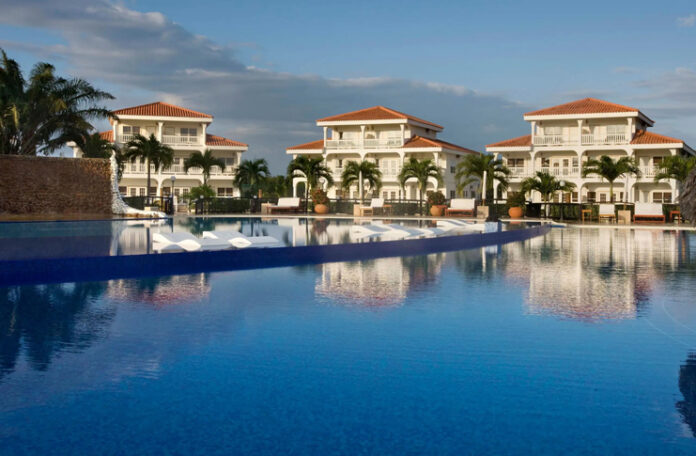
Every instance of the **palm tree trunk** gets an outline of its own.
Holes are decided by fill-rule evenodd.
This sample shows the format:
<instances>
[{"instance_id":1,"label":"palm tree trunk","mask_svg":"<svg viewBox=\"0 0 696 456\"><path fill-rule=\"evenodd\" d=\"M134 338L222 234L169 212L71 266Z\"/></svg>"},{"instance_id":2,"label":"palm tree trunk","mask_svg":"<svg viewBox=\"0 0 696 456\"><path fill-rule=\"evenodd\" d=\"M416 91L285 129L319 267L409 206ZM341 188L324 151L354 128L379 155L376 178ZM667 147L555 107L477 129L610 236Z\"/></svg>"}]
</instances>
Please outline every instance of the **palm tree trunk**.
<instances>
[{"instance_id":1,"label":"palm tree trunk","mask_svg":"<svg viewBox=\"0 0 696 456\"><path fill-rule=\"evenodd\" d=\"M147 169L147 179L146 200L146 204L148 205L150 204L149 199L150 201L150 184L151 176L150 163L150 159L148 158L146 163Z\"/></svg>"},{"instance_id":2,"label":"palm tree trunk","mask_svg":"<svg viewBox=\"0 0 696 456\"><path fill-rule=\"evenodd\" d=\"M613 203L614 203L614 194L613 190L614 186L614 182L613 181L609 181L610 189L610 202Z\"/></svg>"},{"instance_id":3,"label":"palm tree trunk","mask_svg":"<svg viewBox=\"0 0 696 456\"><path fill-rule=\"evenodd\" d=\"M364 205L364 185L363 180L362 171L359 171L359 189L361 200L361 205L365 206Z\"/></svg>"},{"instance_id":4,"label":"palm tree trunk","mask_svg":"<svg viewBox=\"0 0 696 456\"><path fill-rule=\"evenodd\" d=\"M309 213L309 184L308 179L305 184L305 199L306 213Z\"/></svg>"}]
</instances>

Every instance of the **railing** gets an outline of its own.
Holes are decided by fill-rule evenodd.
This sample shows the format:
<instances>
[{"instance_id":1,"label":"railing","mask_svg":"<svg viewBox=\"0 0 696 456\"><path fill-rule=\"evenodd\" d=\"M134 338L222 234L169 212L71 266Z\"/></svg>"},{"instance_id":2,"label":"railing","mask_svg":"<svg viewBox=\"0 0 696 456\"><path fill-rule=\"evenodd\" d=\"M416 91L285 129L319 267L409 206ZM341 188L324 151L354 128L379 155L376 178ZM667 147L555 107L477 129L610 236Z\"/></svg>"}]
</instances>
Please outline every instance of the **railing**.
<instances>
[{"instance_id":1,"label":"railing","mask_svg":"<svg viewBox=\"0 0 696 456\"><path fill-rule=\"evenodd\" d=\"M366 139L362 140L360 138L356 139L348 139L326 140L326 149L366 149L389 148L399 148L403 146L403 140L400 138L372 139Z\"/></svg>"},{"instance_id":2,"label":"railing","mask_svg":"<svg viewBox=\"0 0 696 456\"><path fill-rule=\"evenodd\" d=\"M543 135L541 136L535 136L533 141L534 145L558 145L567 144L568 142L564 140L563 135Z\"/></svg>"},{"instance_id":3,"label":"railing","mask_svg":"<svg viewBox=\"0 0 696 456\"><path fill-rule=\"evenodd\" d=\"M627 143L627 138L625 134L613 134L602 136L591 134L583 134L580 138L580 145L602 145L623 144ZM562 135L542 135L533 137L533 145L548 145L552 146L559 145L578 145L578 136L573 136L566 138Z\"/></svg>"},{"instance_id":4,"label":"railing","mask_svg":"<svg viewBox=\"0 0 696 456\"><path fill-rule=\"evenodd\" d=\"M132 134L121 134L119 138L119 142L124 143L126 143L134 139L138 135Z\"/></svg>"},{"instance_id":5,"label":"railing","mask_svg":"<svg viewBox=\"0 0 696 456\"><path fill-rule=\"evenodd\" d=\"M602 145L619 144L623 144L627 142L626 134L613 134L604 136L600 136L592 134L583 134L581 138L582 145Z\"/></svg>"},{"instance_id":6,"label":"railing","mask_svg":"<svg viewBox=\"0 0 696 456\"><path fill-rule=\"evenodd\" d=\"M516 177L518 176L521 177L529 175L525 167L509 167L509 168L511 172L511 176Z\"/></svg>"},{"instance_id":7,"label":"railing","mask_svg":"<svg viewBox=\"0 0 696 456\"><path fill-rule=\"evenodd\" d=\"M236 172L236 166L226 166L223 171L220 167L216 166L213 166L210 171L211 176L216 175L234 175Z\"/></svg>"},{"instance_id":8,"label":"railing","mask_svg":"<svg viewBox=\"0 0 696 456\"><path fill-rule=\"evenodd\" d=\"M175 145L197 145L201 144L201 136L191 136L169 135L162 135L162 141L164 144Z\"/></svg>"},{"instance_id":9,"label":"railing","mask_svg":"<svg viewBox=\"0 0 696 456\"><path fill-rule=\"evenodd\" d=\"M660 172L660 168L655 166L642 166L644 167L640 167L640 169L642 177L645 177L654 178L654 176Z\"/></svg>"},{"instance_id":10,"label":"railing","mask_svg":"<svg viewBox=\"0 0 696 456\"><path fill-rule=\"evenodd\" d=\"M539 170L542 172L547 172L553 176L568 177L575 177L580 176L579 167L543 167Z\"/></svg>"}]
</instances>

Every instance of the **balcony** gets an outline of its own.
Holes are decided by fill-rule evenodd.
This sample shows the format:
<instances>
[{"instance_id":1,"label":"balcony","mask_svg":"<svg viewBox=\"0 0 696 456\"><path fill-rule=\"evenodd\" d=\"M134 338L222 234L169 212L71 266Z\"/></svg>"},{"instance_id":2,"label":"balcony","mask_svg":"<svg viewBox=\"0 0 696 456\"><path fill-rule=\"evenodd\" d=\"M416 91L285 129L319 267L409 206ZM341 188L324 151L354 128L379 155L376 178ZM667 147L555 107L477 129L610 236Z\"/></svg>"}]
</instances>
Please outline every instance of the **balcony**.
<instances>
[{"instance_id":1,"label":"balcony","mask_svg":"<svg viewBox=\"0 0 696 456\"><path fill-rule=\"evenodd\" d=\"M585 146L600 145L606 145L627 144L628 140L626 134L597 135L591 134L582 134L579 142L577 136L567 137L563 135L546 135L534 136L533 143L536 146L563 146L567 145L574 146L581 145Z\"/></svg>"},{"instance_id":2,"label":"balcony","mask_svg":"<svg viewBox=\"0 0 696 456\"><path fill-rule=\"evenodd\" d=\"M162 143L169 145L198 145L202 144L201 137L199 136L192 136L170 135L162 135Z\"/></svg>"},{"instance_id":3,"label":"balcony","mask_svg":"<svg viewBox=\"0 0 696 456\"><path fill-rule=\"evenodd\" d=\"M642 166L639 168L641 173L641 177L647 178L651 178L651 179L660 172L660 168L655 166Z\"/></svg>"},{"instance_id":4,"label":"balcony","mask_svg":"<svg viewBox=\"0 0 696 456\"><path fill-rule=\"evenodd\" d=\"M403 140L399 137L394 138L376 139L365 139L361 141L361 139L348 139L326 140L326 148L336 150L359 149L380 149L401 148L403 145Z\"/></svg>"}]
</instances>

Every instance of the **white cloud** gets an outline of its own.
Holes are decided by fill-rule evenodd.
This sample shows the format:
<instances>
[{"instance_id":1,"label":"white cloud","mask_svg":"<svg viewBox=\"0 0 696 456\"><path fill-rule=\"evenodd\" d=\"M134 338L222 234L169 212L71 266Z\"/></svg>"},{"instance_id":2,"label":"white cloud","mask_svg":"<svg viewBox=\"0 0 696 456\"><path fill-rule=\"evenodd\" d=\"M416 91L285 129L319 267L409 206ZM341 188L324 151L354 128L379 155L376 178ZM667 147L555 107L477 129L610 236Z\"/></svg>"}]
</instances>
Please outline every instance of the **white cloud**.
<instances>
[{"instance_id":1,"label":"white cloud","mask_svg":"<svg viewBox=\"0 0 696 456\"><path fill-rule=\"evenodd\" d=\"M691 27L695 25L696 25L696 14L691 14L691 15L683 17L678 17L677 20L677 25L681 27Z\"/></svg>"},{"instance_id":2,"label":"white cloud","mask_svg":"<svg viewBox=\"0 0 696 456\"><path fill-rule=\"evenodd\" d=\"M250 144L250 156L266 156L275 172L283 171L287 162L285 147L319 138L322 132L313 125L316 118L380 104L445 125L444 139L479 150L484 144L523 134L527 129L521 117L526 108L502 96L477 93L466 87L435 82L419 82L403 78L365 77L346 79L328 79L313 75L297 75L256 68L240 61L235 48L214 43L205 36L196 35L157 12L140 12L104 1L73 0L69 2L5 0L0 23L47 29L59 35L65 44L48 46L5 41L0 44L8 50L19 49L49 60L60 58L68 63L71 73L95 82L102 81L116 87L112 91L117 97L114 108L158 100L173 100L178 104L215 115L211 133L229 136Z\"/></svg>"}]
</instances>

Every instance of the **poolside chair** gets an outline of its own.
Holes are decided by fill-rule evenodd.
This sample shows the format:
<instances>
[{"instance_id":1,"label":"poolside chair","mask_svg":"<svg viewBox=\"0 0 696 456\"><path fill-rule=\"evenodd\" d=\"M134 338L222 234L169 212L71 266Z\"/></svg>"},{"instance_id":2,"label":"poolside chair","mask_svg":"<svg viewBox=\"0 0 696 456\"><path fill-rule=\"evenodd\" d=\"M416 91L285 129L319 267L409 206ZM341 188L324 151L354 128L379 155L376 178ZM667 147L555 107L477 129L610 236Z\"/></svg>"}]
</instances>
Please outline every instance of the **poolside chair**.
<instances>
[{"instance_id":1,"label":"poolside chair","mask_svg":"<svg viewBox=\"0 0 696 456\"><path fill-rule=\"evenodd\" d=\"M269 210L271 214L275 212L299 212L301 209L301 201L299 197L282 197L278 199L277 204L268 206L268 210Z\"/></svg>"},{"instance_id":2,"label":"poolside chair","mask_svg":"<svg viewBox=\"0 0 696 456\"><path fill-rule=\"evenodd\" d=\"M445 210L445 215L448 216L457 214L458 215L469 216L473 217L475 214L475 198L455 198L450 200L450 207Z\"/></svg>"},{"instance_id":3,"label":"poolside chair","mask_svg":"<svg viewBox=\"0 0 696 456\"><path fill-rule=\"evenodd\" d=\"M417 237L422 236L427 234L422 230L417 228L411 227L407 227L402 225L396 224L383 225L386 227L404 237Z\"/></svg>"},{"instance_id":4,"label":"poolside chair","mask_svg":"<svg viewBox=\"0 0 696 456\"><path fill-rule=\"evenodd\" d=\"M383 225L375 224L370 224L366 225L353 225L351 228L351 233L358 236L362 237L369 236L378 236L390 231L391 230Z\"/></svg>"},{"instance_id":5,"label":"poolside chair","mask_svg":"<svg viewBox=\"0 0 696 456\"><path fill-rule=\"evenodd\" d=\"M222 250L230 247L230 243L216 239L204 239L195 237L193 234L186 232L178 232L174 233L156 233L152 234L153 250L160 252L183 250L190 251L201 251Z\"/></svg>"},{"instance_id":6,"label":"poolside chair","mask_svg":"<svg viewBox=\"0 0 696 456\"><path fill-rule=\"evenodd\" d=\"M598 221L600 222L604 219L609 219L609 221L616 221L615 204L600 204L598 214Z\"/></svg>"},{"instance_id":7,"label":"poolside chair","mask_svg":"<svg viewBox=\"0 0 696 456\"><path fill-rule=\"evenodd\" d=\"M225 242L237 248L258 247L276 247L281 245L279 240L270 236L255 236L249 237L237 231L231 230L219 230L215 231L203 231L203 239L213 239Z\"/></svg>"},{"instance_id":8,"label":"poolside chair","mask_svg":"<svg viewBox=\"0 0 696 456\"><path fill-rule=\"evenodd\" d=\"M360 212L359 216L374 215L377 210L384 211L385 207L384 200L383 198L372 198L369 206L360 206L359 208Z\"/></svg>"},{"instance_id":9,"label":"poolside chair","mask_svg":"<svg viewBox=\"0 0 696 456\"><path fill-rule=\"evenodd\" d=\"M647 223L659 221L665 224L665 216L663 212L662 204L658 203L642 203L636 202L634 206L634 210L633 223L639 223L643 222Z\"/></svg>"},{"instance_id":10,"label":"poolside chair","mask_svg":"<svg viewBox=\"0 0 696 456\"><path fill-rule=\"evenodd\" d=\"M457 220L437 220L437 226L444 229L449 230L464 230L483 231L485 224L481 223L477 223L469 221Z\"/></svg>"}]
</instances>

